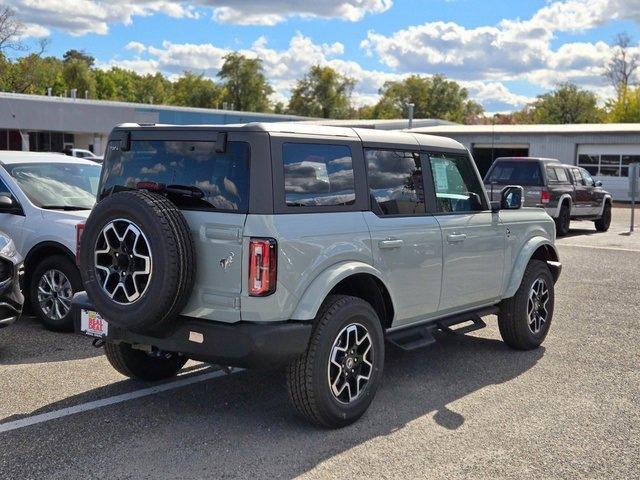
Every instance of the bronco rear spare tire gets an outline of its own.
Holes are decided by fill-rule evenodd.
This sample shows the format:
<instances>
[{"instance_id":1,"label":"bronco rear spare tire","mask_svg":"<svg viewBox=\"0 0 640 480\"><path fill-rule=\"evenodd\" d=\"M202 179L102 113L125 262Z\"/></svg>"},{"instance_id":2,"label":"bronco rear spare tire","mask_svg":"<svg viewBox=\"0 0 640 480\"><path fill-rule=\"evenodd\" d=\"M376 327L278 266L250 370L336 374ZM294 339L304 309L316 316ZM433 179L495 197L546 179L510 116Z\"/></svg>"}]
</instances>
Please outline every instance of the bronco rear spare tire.
<instances>
[{"instance_id":1,"label":"bronco rear spare tire","mask_svg":"<svg viewBox=\"0 0 640 480\"><path fill-rule=\"evenodd\" d=\"M189 228L184 217L175 205L163 196L145 191L138 190L115 193L97 203L86 222L81 241L80 252L80 268L86 291L96 310L112 324L135 332L153 334L174 321L189 299L195 278L195 252Z\"/></svg>"}]
</instances>

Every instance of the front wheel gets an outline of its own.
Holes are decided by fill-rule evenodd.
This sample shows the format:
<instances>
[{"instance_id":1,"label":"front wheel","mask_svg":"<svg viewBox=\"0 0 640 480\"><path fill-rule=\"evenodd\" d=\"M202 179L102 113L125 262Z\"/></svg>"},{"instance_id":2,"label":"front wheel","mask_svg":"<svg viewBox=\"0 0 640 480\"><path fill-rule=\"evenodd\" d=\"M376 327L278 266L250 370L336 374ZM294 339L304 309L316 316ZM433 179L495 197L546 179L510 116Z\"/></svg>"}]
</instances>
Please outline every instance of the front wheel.
<instances>
[{"instance_id":1,"label":"front wheel","mask_svg":"<svg viewBox=\"0 0 640 480\"><path fill-rule=\"evenodd\" d=\"M554 280L546 263L539 260L531 260L526 269L520 286L516 293L513 297L502 301L498 315L498 322L500 333L505 343L513 348L521 350L528 350L536 348L543 342L550 328L554 310Z\"/></svg>"},{"instance_id":2,"label":"front wheel","mask_svg":"<svg viewBox=\"0 0 640 480\"><path fill-rule=\"evenodd\" d=\"M384 361L384 346L383 333L379 318L370 304L359 298L343 295L331 295L326 299L317 316L307 351L288 366L287 373L289 396L296 409L309 421L319 426L331 428L340 428L352 423L362 416L369 406L381 381Z\"/></svg>"},{"instance_id":3,"label":"front wheel","mask_svg":"<svg viewBox=\"0 0 640 480\"><path fill-rule=\"evenodd\" d=\"M130 378L147 381L152 381L170 378L176 375L188 360L186 357L172 353L167 353L159 355L136 349L130 345L125 343L118 343L118 344L107 342L105 345L105 354L110 364L120 373Z\"/></svg>"},{"instance_id":4,"label":"front wheel","mask_svg":"<svg viewBox=\"0 0 640 480\"><path fill-rule=\"evenodd\" d=\"M75 313L71 306L71 302L74 294L81 289L82 283L79 272L75 264L65 255L54 255L39 263L34 269L31 275L31 282L29 286L29 295L32 311L45 327L54 331L68 332L73 330Z\"/></svg>"},{"instance_id":5,"label":"front wheel","mask_svg":"<svg viewBox=\"0 0 640 480\"><path fill-rule=\"evenodd\" d=\"M605 205L602 216L594 222L596 230L599 232L603 232L607 231L610 227L612 214L612 209L611 204L607 202Z\"/></svg>"}]
</instances>

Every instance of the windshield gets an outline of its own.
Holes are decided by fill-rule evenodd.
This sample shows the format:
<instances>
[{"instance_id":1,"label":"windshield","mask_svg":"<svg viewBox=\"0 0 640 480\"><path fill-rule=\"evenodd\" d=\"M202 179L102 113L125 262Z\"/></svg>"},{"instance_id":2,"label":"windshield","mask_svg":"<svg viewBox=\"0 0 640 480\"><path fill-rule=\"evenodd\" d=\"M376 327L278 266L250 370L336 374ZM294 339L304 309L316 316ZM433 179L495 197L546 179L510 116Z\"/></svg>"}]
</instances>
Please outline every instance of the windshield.
<instances>
[{"instance_id":1,"label":"windshield","mask_svg":"<svg viewBox=\"0 0 640 480\"><path fill-rule=\"evenodd\" d=\"M71 163L39 163L35 164L21 164L4 166L16 181L24 193L33 204L41 208L76 210L89 210L95 204L101 168L99 165L78 165Z\"/></svg>"},{"instance_id":2,"label":"windshield","mask_svg":"<svg viewBox=\"0 0 640 480\"><path fill-rule=\"evenodd\" d=\"M492 168L485 180L486 183L505 185L509 184L531 186L543 186L543 181L540 167L538 162L526 161L497 161Z\"/></svg>"}]
</instances>

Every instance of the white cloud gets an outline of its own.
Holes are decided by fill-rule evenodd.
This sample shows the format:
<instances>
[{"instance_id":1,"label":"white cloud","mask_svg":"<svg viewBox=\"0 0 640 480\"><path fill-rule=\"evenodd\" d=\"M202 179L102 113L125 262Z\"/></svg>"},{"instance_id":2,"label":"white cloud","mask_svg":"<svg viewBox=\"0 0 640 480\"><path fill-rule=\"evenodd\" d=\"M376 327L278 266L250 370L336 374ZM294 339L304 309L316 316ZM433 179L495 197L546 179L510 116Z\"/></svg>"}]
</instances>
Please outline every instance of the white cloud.
<instances>
[{"instance_id":1,"label":"white cloud","mask_svg":"<svg viewBox=\"0 0 640 480\"><path fill-rule=\"evenodd\" d=\"M274 25L294 16L308 17L338 18L350 21L359 21L366 13L381 13L392 7L392 0L326 0L310 2L306 0L149 0L0 0L0 5L7 5L14 9L22 22L39 26L43 29L55 29L65 31L73 35L84 35L89 33L106 34L112 24L131 24L134 16L146 16L160 13L177 18L199 18L203 10L209 10L214 21L244 25ZM38 32L30 28L36 37L44 30Z\"/></svg>"},{"instance_id":2,"label":"white cloud","mask_svg":"<svg viewBox=\"0 0 640 480\"><path fill-rule=\"evenodd\" d=\"M125 47L126 50L130 50L135 52L138 54L140 54L146 51L146 47L143 43L134 41L130 41Z\"/></svg>"},{"instance_id":3,"label":"white cloud","mask_svg":"<svg viewBox=\"0 0 640 480\"><path fill-rule=\"evenodd\" d=\"M415 72L426 74L441 73L458 80L481 80L491 82L523 80L547 89L562 81L570 81L595 88L601 88L604 82L603 69L613 52L612 47L604 42L590 43L567 43L555 49L552 45L556 34L560 32L573 33L591 29L614 19L628 19L640 21L640 0L566 0L550 3L539 10L528 20L503 20L495 26L484 26L468 28L452 22L432 22L403 29L389 35L383 35L370 30L360 47L370 56L376 56L383 65L401 73ZM511 96L512 102L523 100Z\"/></svg>"}]
</instances>

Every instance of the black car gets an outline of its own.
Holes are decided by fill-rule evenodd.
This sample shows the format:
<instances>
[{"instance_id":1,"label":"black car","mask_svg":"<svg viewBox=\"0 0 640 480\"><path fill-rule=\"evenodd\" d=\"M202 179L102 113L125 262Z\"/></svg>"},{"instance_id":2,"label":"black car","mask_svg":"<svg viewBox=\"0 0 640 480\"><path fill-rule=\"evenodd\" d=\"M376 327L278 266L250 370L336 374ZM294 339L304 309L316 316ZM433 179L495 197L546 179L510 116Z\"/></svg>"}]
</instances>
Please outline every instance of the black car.
<instances>
[{"instance_id":1,"label":"black car","mask_svg":"<svg viewBox=\"0 0 640 480\"><path fill-rule=\"evenodd\" d=\"M12 240L4 234L0 233L0 328L5 327L15 322L21 314L24 300L20 287L20 270L22 263L22 259L15 247Z\"/></svg>"},{"instance_id":2,"label":"black car","mask_svg":"<svg viewBox=\"0 0 640 480\"><path fill-rule=\"evenodd\" d=\"M484 179L484 183L492 201L499 199L502 188L508 185L518 185L524 188L524 207L543 207L555 221L558 237L568 234L571 220L585 220L594 221L597 231L605 231L609 229L611 219L612 195L602 188L601 182L594 180L587 170L576 166L564 164L557 159L528 157L502 157L495 160Z\"/></svg>"}]
</instances>

